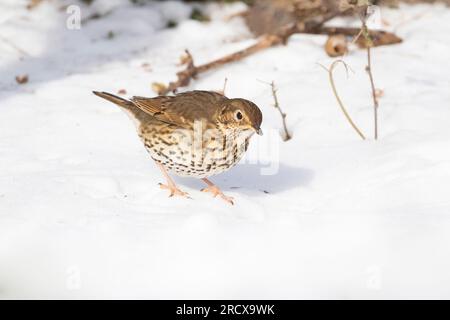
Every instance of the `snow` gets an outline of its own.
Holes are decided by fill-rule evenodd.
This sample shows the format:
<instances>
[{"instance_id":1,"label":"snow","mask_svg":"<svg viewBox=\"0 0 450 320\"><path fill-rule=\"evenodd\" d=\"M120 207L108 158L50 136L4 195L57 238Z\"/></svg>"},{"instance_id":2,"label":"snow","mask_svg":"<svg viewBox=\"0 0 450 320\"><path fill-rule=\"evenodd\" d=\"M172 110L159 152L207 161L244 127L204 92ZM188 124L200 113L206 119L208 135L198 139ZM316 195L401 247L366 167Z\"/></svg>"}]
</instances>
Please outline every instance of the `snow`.
<instances>
[{"instance_id":1,"label":"snow","mask_svg":"<svg viewBox=\"0 0 450 320\"><path fill-rule=\"evenodd\" d=\"M245 8L241 4L204 6L213 18L209 24L188 19L192 6L176 1L153 2L137 7L127 1L96 1L90 7L79 2L83 18L99 11L106 16L83 23L81 30L66 29L65 1L46 1L31 11L24 9L27 1L5 0L0 5L0 259L0 298L270 298L450 298L450 126L449 89L450 9L440 5L401 6L400 10L383 8L380 17L405 40L403 44L373 49L373 69L376 86L385 92L380 101L380 140L373 141L372 104L364 50L352 51L345 59L354 72L347 77L341 65L334 76L344 101L354 119L369 139L363 142L348 125L338 107L323 69L318 64L331 64L323 49L325 36L294 35L287 45L270 49L201 76L186 89L220 90L228 77L227 96L247 98L258 104L264 113L263 137L254 137L247 158L231 171L211 179L236 199L235 207L198 191L204 185L195 179L175 178L182 189L189 192L193 199L171 198L156 185L164 180L137 138L133 125L121 110L91 94L92 90L115 92L125 88L128 95L152 96L151 83L173 81L180 55L188 47L198 65L255 43L240 17L227 22L226 17ZM281 125L267 82L276 81L280 103L294 136L288 143L278 138ZM18 86L14 76L28 73L30 82ZM179 21L175 29L164 28L169 20ZM352 21L337 19L333 22L351 26Z\"/></svg>"}]
</instances>

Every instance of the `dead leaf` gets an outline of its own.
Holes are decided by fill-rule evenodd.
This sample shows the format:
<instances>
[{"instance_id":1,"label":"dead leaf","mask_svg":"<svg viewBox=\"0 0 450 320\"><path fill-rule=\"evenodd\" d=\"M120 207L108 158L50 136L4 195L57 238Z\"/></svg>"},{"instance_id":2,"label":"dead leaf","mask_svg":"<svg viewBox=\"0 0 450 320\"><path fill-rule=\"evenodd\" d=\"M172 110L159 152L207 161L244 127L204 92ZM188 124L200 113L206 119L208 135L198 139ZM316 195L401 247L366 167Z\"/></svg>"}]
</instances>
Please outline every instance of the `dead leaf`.
<instances>
[{"instance_id":1,"label":"dead leaf","mask_svg":"<svg viewBox=\"0 0 450 320\"><path fill-rule=\"evenodd\" d=\"M23 84L27 83L29 79L28 75L17 75L15 79L18 84Z\"/></svg>"},{"instance_id":2,"label":"dead leaf","mask_svg":"<svg viewBox=\"0 0 450 320\"><path fill-rule=\"evenodd\" d=\"M166 90L167 88L167 86L165 84L157 82L153 82L155 83L152 83L152 90L158 94L160 94Z\"/></svg>"},{"instance_id":3,"label":"dead leaf","mask_svg":"<svg viewBox=\"0 0 450 320\"><path fill-rule=\"evenodd\" d=\"M29 0L31 1L27 4L26 8L29 10L31 10L38 6L42 1L43 3L43 0Z\"/></svg>"},{"instance_id":4,"label":"dead leaf","mask_svg":"<svg viewBox=\"0 0 450 320\"><path fill-rule=\"evenodd\" d=\"M151 65L149 63L145 62L141 64L141 66L144 70L148 72L152 71Z\"/></svg>"},{"instance_id":5,"label":"dead leaf","mask_svg":"<svg viewBox=\"0 0 450 320\"><path fill-rule=\"evenodd\" d=\"M392 33L383 31L373 32L375 31L370 31L369 34L370 34L371 46L381 46L386 45L397 44L402 42L402 39L396 35ZM360 36L356 42L359 48L367 48L367 41L364 36Z\"/></svg>"}]
</instances>

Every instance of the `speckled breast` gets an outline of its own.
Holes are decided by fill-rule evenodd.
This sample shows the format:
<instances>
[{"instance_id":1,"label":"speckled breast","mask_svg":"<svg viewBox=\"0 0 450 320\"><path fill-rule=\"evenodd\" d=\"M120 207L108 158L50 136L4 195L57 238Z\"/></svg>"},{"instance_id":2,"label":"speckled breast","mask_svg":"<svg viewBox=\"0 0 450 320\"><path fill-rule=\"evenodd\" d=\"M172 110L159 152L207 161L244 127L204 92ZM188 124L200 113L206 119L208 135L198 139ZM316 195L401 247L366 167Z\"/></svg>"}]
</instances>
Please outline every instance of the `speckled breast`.
<instances>
[{"instance_id":1,"label":"speckled breast","mask_svg":"<svg viewBox=\"0 0 450 320\"><path fill-rule=\"evenodd\" d=\"M153 159L163 165L169 171L177 175L190 177L203 178L221 173L229 169L239 162L246 151L252 133L243 131L227 131L226 133L213 130L197 133L192 130L173 129L169 124L160 126L152 126L141 128L140 133L141 138L147 150Z\"/></svg>"}]
</instances>

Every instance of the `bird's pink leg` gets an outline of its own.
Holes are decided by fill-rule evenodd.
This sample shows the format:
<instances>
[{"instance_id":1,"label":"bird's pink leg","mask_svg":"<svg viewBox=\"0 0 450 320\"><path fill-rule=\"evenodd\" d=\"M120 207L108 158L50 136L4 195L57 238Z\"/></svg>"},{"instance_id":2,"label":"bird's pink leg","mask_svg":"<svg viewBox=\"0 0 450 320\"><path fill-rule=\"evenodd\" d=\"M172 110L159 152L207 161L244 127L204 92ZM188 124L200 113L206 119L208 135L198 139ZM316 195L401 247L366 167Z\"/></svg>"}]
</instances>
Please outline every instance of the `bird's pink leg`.
<instances>
[{"instance_id":1,"label":"bird's pink leg","mask_svg":"<svg viewBox=\"0 0 450 320\"><path fill-rule=\"evenodd\" d=\"M157 166L159 167L167 181L167 185L160 183L159 184L160 188L169 190L170 192L169 198L170 197L174 195L182 196L184 197L188 197L189 199L189 194L180 190L176 185L172 178L170 177L165 168L161 163L156 162Z\"/></svg>"},{"instance_id":2,"label":"bird's pink leg","mask_svg":"<svg viewBox=\"0 0 450 320\"><path fill-rule=\"evenodd\" d=\"M233 198L225 195L216 185L206 178L202 178L202 182L203 181L209 186L201 190L203 192L211 192L213 195L213 197L219 196L224 200L231 204L232 205L234 204L233 200L235 200Z\"/></svg>"}]
</instances>

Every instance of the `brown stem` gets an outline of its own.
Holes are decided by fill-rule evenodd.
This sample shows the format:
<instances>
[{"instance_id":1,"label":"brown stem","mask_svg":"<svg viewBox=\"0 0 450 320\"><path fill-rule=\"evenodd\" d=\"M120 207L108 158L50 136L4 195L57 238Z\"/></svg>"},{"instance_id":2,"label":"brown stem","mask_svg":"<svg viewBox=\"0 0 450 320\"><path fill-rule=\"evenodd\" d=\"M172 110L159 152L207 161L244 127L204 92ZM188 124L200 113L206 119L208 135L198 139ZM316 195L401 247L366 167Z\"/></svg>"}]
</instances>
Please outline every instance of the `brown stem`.
<instances>
[{"instance_id":1,"label":"brown stem","mask_svg":"<svg viewBox=\"0 0 450 320\"><path fill-rule=\"evenodd\" d=\"M365 37L367 45L367 63L366 70L369 76L371 86L373 103L374 107L374 139L377 140L378 138L378 107L379 105L375 86L372 72L371 53L372 40L368 31L368 30L367 26L365 22L363 22L363 33Z\"/></svg>"},{"instance_id":2,"label":"brown stem","mask_svg":"<svg viewBox=\"0 0 450 320\"><path fill-rule=\"evenodd\" d=\"M193 58L189 51L186 48L185 52L186 56L183 62L186 66L185 70L178 72L177 75L178 78L177 81L169 83L168 87L161 87L161 90L159 90L158 94L163 95L176 91L177 88L189 85L191 79L195 78L198 72L194 64Z\"/></svg>"},{"instance_id":3,"label":"brown stem","mask_svg":"<svg viewBox=\"0 0 450 320\"><path fill-rule=\"evenodd\" d=\"M236 61L240 60L246 57L262 50L273 46L282 43L281 39L277 36L271 35L266 35L260 40L255 44L242 50L238 51L234 53L208 63L196 67L197 72L200 73L205 72L211 69L216 68L225 64Z\"/></svg>"},{"instance_id":4,"label":"brown stem","mask_svg":"<svg viewBox=\"0 0 450 320\"><path fill-rule=\"evenodd\" d=\"M283 127L285 135L284 133L284 135L283 140L286 141L290 140L292 137L289 132L287 127L286 118L287 114L283 112L279 104L279 103L277 95L277 89L273 80L270 85L271 85L272 93L274 100L274 107L277 109L281 116L282 120Z\"/></svg>"},{"instance_id":5,"label":"brown stem","mask_svg":"<svg viewBox=\"0 0 450 320\"><path fill-rule=\"evenodd\" d=\"M2 41L18 52L20 54L24 56L29 56L29 54L24 50L19 47L12 41L7 38L0 36L0 40Z\"/></svg>"},{"instance_id":6,"label":"brown stem","mask_svg":"<svg viewBox=\"0 0 450 320\"><path fill-rule=\"evenodd\" d=\"M343 60L336 60L331 64L330 68L327 68L321 65L328 73L329 77L329 80L332 87L333 93L343 113L347 120L360 137L364 140L366 139L364 135L361 131L356 125L351 118L338 94L337 90L333 76L333 72L335 67L338 63L343 63L347 71L348 70L348 66L346 64Z\"/></svg>"},{"instance_id":7,"label":"brown stem","mask_svg":"<svg viewBox=\"0 0 450 320\"><path fill-rule=\"evenodd\" d=\"M206 72L212 69L219 67L228 63L240 60L250 55L277 44L281 43L282 39L278 36L268 35L260 39L256 44L221 58L199 66L195 66L193 59L188 50L186 50L187 60L187 66L185 70L177 73L178 80L170 83L166 88L164 88L157 93L163 95L165 95L176 90L177 88L189 85L191 79L195 79L197 74Z\"/></svg>"}]
</instances>

